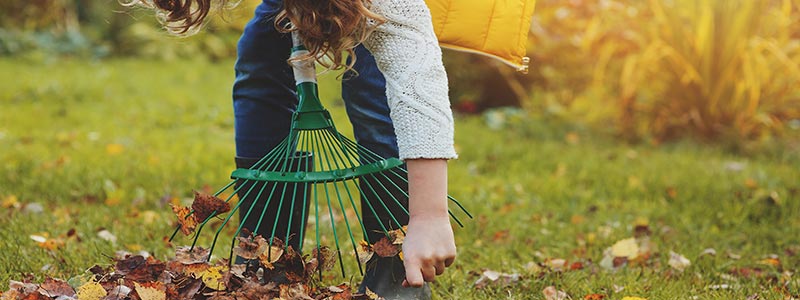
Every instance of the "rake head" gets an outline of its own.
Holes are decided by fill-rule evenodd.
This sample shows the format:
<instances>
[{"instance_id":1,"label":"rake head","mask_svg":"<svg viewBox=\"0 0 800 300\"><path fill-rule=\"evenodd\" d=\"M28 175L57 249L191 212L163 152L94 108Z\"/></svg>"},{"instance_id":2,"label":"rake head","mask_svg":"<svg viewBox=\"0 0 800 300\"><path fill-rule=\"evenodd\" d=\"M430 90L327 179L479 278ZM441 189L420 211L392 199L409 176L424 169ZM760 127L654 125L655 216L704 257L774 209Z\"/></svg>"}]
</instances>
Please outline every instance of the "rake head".
<instances>
[{"instance_id":1,"label":"rake head","mask_svg":"<svg viewBox=\"0 0 800 300\"><path fill-rule=\"evenodd\" d=\"M376 243L381 236L389 236L392 230L402 230L409 217L408 209L407 172L402 161L396 158L385 158L356 143L338 132L328 112L319 101L313 61L294 63L299 105L293 116L290 133L281 143L248 169L236 169L231 175L232 181L215 193L215 197L228 191L227 203L236 195L241 199L255 199L255 201L238 201L227 214L217 229L211 247L212 252L223 229L238 211L241 220L255 220L255 228L250 230L266 238L271 248L275 243L301 251L305 240L305 224L308 217L313 215L315 253L320 253L322 248L320 225L330 223L336 253L343 276L346 276L341 254L344 247L351 248L362 274L363 269L359 260L357 236L361 235L369 243ZM211 219L222 216L214 211L199 221L192 246L194 247L201 232ZM233 260L233 250L238 236L249 236L245 229L245 222L240 222L232 239L229 261ZM378 224L379 232L369 232L364 220L370 220ZM294 46L292 56L303 55L305 50L300 46ZM468 217L473 218L458 201L448 196ZM339 237L345 233L349 241L346 245L339 242ZM464 226L456 215L449 211L450 215L459 226ZM360 195L361 208L356 203L356 195ZM299 45L296 35L294 44Z\"/></svg>"}]
</instances>

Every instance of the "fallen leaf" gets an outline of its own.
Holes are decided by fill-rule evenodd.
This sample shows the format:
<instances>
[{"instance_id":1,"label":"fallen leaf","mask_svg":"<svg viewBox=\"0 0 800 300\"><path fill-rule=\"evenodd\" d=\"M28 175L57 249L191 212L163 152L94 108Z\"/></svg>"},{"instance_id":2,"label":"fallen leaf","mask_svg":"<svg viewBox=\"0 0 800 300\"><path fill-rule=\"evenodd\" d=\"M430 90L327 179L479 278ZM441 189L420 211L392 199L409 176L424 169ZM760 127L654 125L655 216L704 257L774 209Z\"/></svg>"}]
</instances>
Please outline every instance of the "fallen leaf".
<instances>
[{"instance_id":1,"label":"fallen leaf","mask_svg":"<svg viewBox=\"0 0 800 300\"><path fill-rule=\"evenodd\" d=\"M202 273L201 278L204 284L209 288L219 291L225 290L227 283L223 274L227 270L227 266L214 266L216 267L211 267Z\"/></svg>"},{"instance_id":2,"label":"fallen leaf","mask_svg":"<svg viewBox=\"0 0 800 300\"><path fill-rule=\"evenodd\" d=\"M691 265L691 263L687 258L680 254L670 251L670 257L668 263L672 268L676 270L681 272Z\"/></svg>"},{"instance_id":3,"label":"fallen leaf","mask_svg":"<svg viewBox=\"0 0 800 300\"><path fill-rule=\"evenodd\" d=\"M188 246L183 246L176 249L175 260L185 265L189 265L199 263L203 263L207 262L210 252L209 250L201 247L194 247L194 249Z\"/></svg>"},{"instance_id":4,"label":"fallen leaf","mask_svg":"<svg viewBox=\"0 0 800 300\"><path fill-rule=\"evenodd\" d=\"M39 285L39 293L45 296L52 298L56 298L61 296L72 297L76 295L75 291L67 282L47 277L43 283Z\"/></svg>"},{"instance_id":5,"label":"fallen leaf","mask_svg":"<svg viewBox=\"0 0 800 300\"><path fill-rule=\"evenodd\" d=\"M393 257L400 253L401 249L398 245L393 244L388 238L384 237L372 246L372 250L373 250L375 254L381 257Z\"/></svg>"},{"instance_id":6,"label":"fallen leaf","mask_svg":"<svg viewBox=\"0 0 800 300\"><path fill-rule=\"evenodd\" d=\"M266 240L261 236L260 235L253 237L236 237L239 241L238 245L232 250L234 254L248 260L258 258L266 251L269 246Z\"/></svg>"},{"instance_id":7,"label":"fallen leaf","mask_svg":"<svg viewBox=\"0 0 800 300\"><path fill-rule=\"evenodd\" d=\"M368 242L362 240L357 247L357 253L359 261L363 264L366 264L372 257L374 253L371 246L370 246Z\"/></svg>"},{"instance_id":8,"label":"fallen leaf","mask_svg":"<svg viewBox=\"0 0 800 300\"><path fill-rule=\"evenodd\" d=\"M124 146L120 144L112 143L106 145L106 150L107 154L112 155L116 155L121 154L124 150Z\"/></svg>"},{"instance_id":9,"label":"fallen leaf","mask_svg":"<svg viewBox=\"0 0 800 300\"><path fill-rule=\"evenodd\" d=\"M97 232L97 236L102 239L106 241L110 242L113 244L115 244L117 240L117 237L109 231L105 229L101 230L102 231Z\"/></svg>"},{"instance_id":10,"label":"fallen leaf","mask_svg":"<svg viewBox=\"0 0 800 300\"><path fill-rule=\"evenodd\" d=\"M584 300L601 300L605 299L606 296L602 294L589 294L585 296L584 295Z\"/></svg>"},{"instance_id":11,"label":"fallen leaf","mask_svg":"<svg viewBox=\"0 0 800 300\"><path fill-rule=\"evenodd\" d=\"M172 204L172 209L177 218L178 226L180 226L180 230L183 234L188 235L192 234L196 228L198 224L194 217L189 215L191 213L189 208Z\"/></svg>"},{"instance_id":12,"label":"fallen leaf","mask_svg":"<svg viewBox=\"0 0 800 300\"><path fill-rule=\"evenodd\" d=\"M647 300L646 298L636 297L631 296L627 296L625 297L624 297L620 300Z\"/></svg>"},{"instance_id":13,"label":"fallen leaf","mask_svg":"<svg viewBox=\"0 0 800 300\"><path fill-rule=\"evenodd\" d=\"M280 299L305 300L315 300L308 295L309 292L308 286L300 283L296 283L289 285L280 285Z\"/></svg>"},{"instance_id":14,"label":"fallen leaf","mask_svg":"<svg viewBox=\"0 0 800 300\"><path fill-rule=\"evenodd\" d=\"M134 282L136 292L139 296L141 300L166 300L166 296L164 284L160 282L149 282L141 284Z\"/></svg>"},{"instance_id":15,"label":"fallen leaf","mask_svg":"<svg viewBox=\"0 0 800 300\"><path fill-rule=\"evenodd\" d=\"M481 275L477 281L473 284L475 288L481 289L486 287L490 285L495 286L507 286L511 284L516 283L520 280L520 275L516 273L512 274L502 273L496 271L490 270L485 270Z\"/></svg>"},{"instance_id":16,"label":"fallen leaf","mask_svg":"<svg viewBox=\"0 0 800 300\"><path fill-rule=\"evenodd\" d=\"M202 222L215 215L224 213L230 211L230 205L223 200L213 195L202 192L195 191L195 197L191 207L194 212L193 216L197 222Z\"/></svg>"},{"instance_id":17,"label":"fallen leaf","mask_svg":"<svg viewBox=\"0 0 800 300\"><path fill-rule=\"evenodd\" d=\"M273 264L277 262L283 256L284 252L284 248L274 245L269 247L269 251L266 251L260 254L258 258L262 265L270 269L273 269Z\"/></svg>"},{"instance_id":18,"label":"fallen leaf","mask_svg":"<svg viewBox=\"0 0 800 300\"><path fill-rule=\"evenodd\" d=\"M611 254L615 257L624 257L630 259L628 260L635 259L639 254L639 248L637 243L634 238L627 238L629 239L624 239L617 242L611 247Z\"/></svg>"},{"instance_id":19,"label":"fallen leaf","mask_svg":"<svg viewBox=\"0 0 800 300\"><path fill-rule=\"evenodd\" d=\"M94 281L90 281L78 287L76 295L78 299L83 300L100 300L107 295L106 291L98 282Z\"/></svg>"},{"instance_id":20,"label":"fallen leaf","mask_svg":"<svg viewBox=\"0 0 800 300\"><path fill-rule=\"evenodd\" d=\"M564 300L571 299L571 297L565 292L558 290L553 286L549 286L545 288L542 292L545 298L545 300Z\"/></svg>"}]
</instances>

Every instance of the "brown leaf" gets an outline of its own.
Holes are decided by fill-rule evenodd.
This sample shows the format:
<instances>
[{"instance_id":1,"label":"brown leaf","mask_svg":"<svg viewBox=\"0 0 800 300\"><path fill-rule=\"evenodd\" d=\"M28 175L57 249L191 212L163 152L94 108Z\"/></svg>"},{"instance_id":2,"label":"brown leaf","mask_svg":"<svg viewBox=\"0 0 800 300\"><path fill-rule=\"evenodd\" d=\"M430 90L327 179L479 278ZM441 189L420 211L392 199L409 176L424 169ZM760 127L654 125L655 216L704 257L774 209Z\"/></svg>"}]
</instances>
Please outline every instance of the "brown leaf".
<instances>
[{"instance_id":1,"label":"brown leaf","mask_svg":"<svg viewBox=\"0 0 800 300\"><path fill-rule=\"evenodd\" d=\"M313 249L312 253L312 257L318 261L318 267L322 272L327 271L331 269L335 266L336 259L335 257L335 253L327 247L321 247L318 249Z\"/></svg>"},{"instance_id":2,"label":"brown leaf","mask_svg":"<svg viewBox=\"0 0 800 300\"><path fill-rule=\"evenodd\" d=\"M129 255L122 259L117 259L115 265L116 273L125 276L126 279L139 282L143 282L156 281L166 267L166 263L159 261L151 256L145 259L144 257L139 255L131 256Z\"/></svg>"},{"instance_id":3,"label":"brown leaf","mask_svg":"<svg viewBox=\"0 0 800 300\"><path fill-rule=\"evenodd\" d=\"M402 248L392 243L389 239L384 237L372 246L372 248L375 254L381 257L393 257L399 254Z\"/></svg>"},{"instance_id":4,"label":"brown leaf","mask_svg":"<svg viewBox=\"0 0 800 300\"><path fill-rule=\"evenodd\" d=\"M280 285L280 299L303 300L316 300L310 297L309 294L310 289L307 285L300 283L295 283L288 285Z\"/></svg>"},{"instance_id":5,"label":"brown leaf","mask_svg":"<svg viewBox=\"0 0 800 300\"><path fill-rule=\"evenodd\" d=\"M200 263L206 263L208 258L210 254L208 249L205 249L201 247L194 247L193 251L190 246L188 246L177 247L175 258L174 260L179 262L185 265Z\"/></svg>"},{"instance_id":6,"label":"brown leaf","mask_svg":"<svg viewBox=\"0 0 800 300\"><path fill-rule=\"evenodd\" d=\"M180 231L185 235L189 235L193 233L196 228L197 222L193 216L189 216L190 213L190 209L182 206L172 205L172 209L177 218L178 226L180 226Z\"/></svg>"},{"instance_id":7,"label":"brown leaf","mask_svg":"<svg viewBox=\"0 0 800 300\"><path fill-rule=\"evenodd\" d=\"M202 222L208 218L215 215L227 212L230 210L230 205L223 200L213 195L195 191L195 198L191 206L194 213L194 217L197 222Z\"/></svg>"},{"instance_id":8,"label":"brown leaf","mask_svg":"<svg viewBox=\"0 0 800 300\"><path fill-rule=\"evenodd\" d=\"M266 241L261 235L253 237L236 237L239 241L238 245L233 249L234 254L248 260L257 258L266 251L269 246Z\"/></svg>"},{"instance_id":9,"label":"brown leaf","mask_svg":"<svg viewBox=\"0 0 800 300\"><path fill-rule=\"evenodd\" d=\"M39 293L48 297L53 298L63 296L70 297L74 297L76 294L74 290L70 285L63 281L56 279L51 278L47 277L43 283L39 285Z\"/></svg>"}]
</instances>

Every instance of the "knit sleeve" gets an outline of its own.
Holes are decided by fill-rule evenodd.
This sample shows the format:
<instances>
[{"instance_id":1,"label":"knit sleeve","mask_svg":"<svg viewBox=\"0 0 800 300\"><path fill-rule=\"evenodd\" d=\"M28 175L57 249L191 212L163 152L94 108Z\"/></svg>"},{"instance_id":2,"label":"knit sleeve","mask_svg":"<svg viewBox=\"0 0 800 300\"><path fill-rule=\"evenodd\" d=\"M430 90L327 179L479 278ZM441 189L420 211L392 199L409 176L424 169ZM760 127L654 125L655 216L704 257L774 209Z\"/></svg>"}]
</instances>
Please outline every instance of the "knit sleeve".
<instances>
[{"instance_id":1,"label":"knit sleeve","mask_svg":"<svg viewBox=\"0 0 800 300\"><path fill-rule=\"evenodd\" d=\"M364 43L376 59L377 64L386 79L386 92L397 139L400 159L429 158L438 158L451 159L457 157L454 147L453 134L454 130L452 113L448 95L448 85L446 73L442 63L441 50L433 30L430 12L423 0L372 0L372 10L386 19L386 23L382 24L375 29Z\"/></svg>"}]
</instances>

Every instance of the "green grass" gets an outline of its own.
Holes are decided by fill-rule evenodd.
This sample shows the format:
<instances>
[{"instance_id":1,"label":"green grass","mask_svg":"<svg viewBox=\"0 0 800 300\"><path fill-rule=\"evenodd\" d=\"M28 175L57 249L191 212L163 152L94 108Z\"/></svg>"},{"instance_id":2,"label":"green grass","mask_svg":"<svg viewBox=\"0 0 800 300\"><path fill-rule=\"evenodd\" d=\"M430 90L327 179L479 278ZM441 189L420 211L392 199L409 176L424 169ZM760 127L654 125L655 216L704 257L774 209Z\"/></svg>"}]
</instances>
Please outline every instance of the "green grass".
<instances>
[{"instance_id":1,"label":"green grass","mask_svg":"<svg viewBox=\"0 0 800 300\"><path fill-rule=\"evenodd\" d=\"M491 130L480 117L458 117L456 137L460 158L450 163L450 191L476 215L463 229L455 229L460 252L456 264L433 286L438 299L543 299L541 290L552 284L578 300L591 293L606 294L610 300L630 296L661 299L740 299L756 294L762 299L782 299L786 293L800 295L800 250L800 151L789 142L752 155L730 153L719 147L689 142L660 146L622 144L589 130L529 116L502 130ZM162 240L172 232L171 201L188 202L193 189L223 187L233 166L233 128L230 95L233 63L116 61L97 63L64 61L47 65L0 59L0 171L0 201L16 197L21 205L0 208L0 283L33 274L38 281L45 276L69 278L96 264L107 264L116 250L146 250L163 259L173 252ZM604 250L620 239L631 237L636 222L648 222L656 248L649 262L610 272L598 266ZM474 288L472 284L483 269L522 274L522 280L507 287ZM322 93L341 127L347 127L336 83L329 76L322 84ZM585 269L565 272L542 271L529 267L556 258L585 264ZM668 263L670 250L685 255L693 264L682 273L672 271ZM63 246L52 251L41 247L28 236L46 234L64 241ZM762 270L763 276L749 277L729 274L737 268ZM117 237L116 244L99 238L97 232L105 228ZM759 263L772 254L782 263L777 267ZM43 205L44 213L30 212L31 202ZM727 283L735 288L714 291L709 286ZM717 249L717 256L700 256L706 247ZM329 281L356 280L329 275ZM185 237L176 244L191 242ZM728 253L741 256L734 260Z\"/></svg>"}]
</instances>

